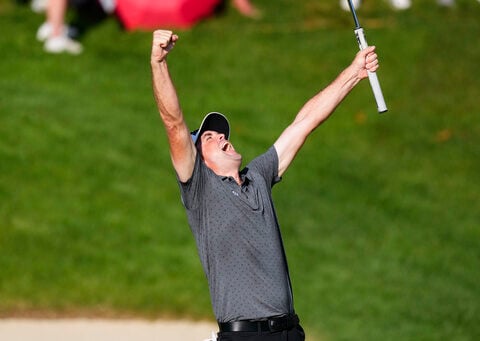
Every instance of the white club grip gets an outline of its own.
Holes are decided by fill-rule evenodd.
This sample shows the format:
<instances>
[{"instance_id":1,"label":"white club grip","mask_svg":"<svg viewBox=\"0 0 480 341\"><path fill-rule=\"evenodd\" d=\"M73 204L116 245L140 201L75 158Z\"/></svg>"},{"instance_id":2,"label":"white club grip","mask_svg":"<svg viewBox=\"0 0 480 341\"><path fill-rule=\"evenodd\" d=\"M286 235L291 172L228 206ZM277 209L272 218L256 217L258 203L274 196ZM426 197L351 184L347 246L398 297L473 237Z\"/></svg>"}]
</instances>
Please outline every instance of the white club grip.
<instances>
[{"instance_id":1,"label":"white club grip","mask_svg":"<svg viewBox=\"0 0 480 341\"><path fill-rule=\"evenodd\" d=\"M368 72L368 75L371 87L372 88L377 105L378 111L380 113L386 112L388 110L386 106L382 91L379 83L378 78L375 72ZM354 30L360 49L362 50L369 46L368 45L364 33L363 28L358 28Z\"/></svg>"}]
</instances>

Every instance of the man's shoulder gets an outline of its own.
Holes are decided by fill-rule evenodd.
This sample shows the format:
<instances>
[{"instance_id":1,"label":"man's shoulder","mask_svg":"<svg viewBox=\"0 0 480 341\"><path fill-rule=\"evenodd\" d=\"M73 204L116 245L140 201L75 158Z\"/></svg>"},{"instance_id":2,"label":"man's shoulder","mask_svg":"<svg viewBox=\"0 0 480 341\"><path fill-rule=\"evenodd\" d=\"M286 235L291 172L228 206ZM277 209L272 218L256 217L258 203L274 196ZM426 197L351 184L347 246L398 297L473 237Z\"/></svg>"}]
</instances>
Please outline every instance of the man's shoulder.
<instances>
[{"instance_id":1,"label":"man's shoulder","mask_svg":"<svg viewBox=\"0 0 480 341\"><path fill-rule=\"evenodd\" d=\"M275 148L272 144L272 146L268 148L265 152L259 155L250 161L247 165L247 167L258 164L276 162L274 161L278 160L278 156Z\"/></svg>"},{"instance_id":2,"label":"man's shoulder","mask_svg":"<svg viewBox=\"0 0 480 341\"><path fill-rule=\"evenodd\" d=\"M278 173L278 156L275 147L271 146L267 151L253 159L245 168L246 172L251 174L251 178L256 174L269 181L270 182L277 177Z\"/></svg>"}]
</instances>

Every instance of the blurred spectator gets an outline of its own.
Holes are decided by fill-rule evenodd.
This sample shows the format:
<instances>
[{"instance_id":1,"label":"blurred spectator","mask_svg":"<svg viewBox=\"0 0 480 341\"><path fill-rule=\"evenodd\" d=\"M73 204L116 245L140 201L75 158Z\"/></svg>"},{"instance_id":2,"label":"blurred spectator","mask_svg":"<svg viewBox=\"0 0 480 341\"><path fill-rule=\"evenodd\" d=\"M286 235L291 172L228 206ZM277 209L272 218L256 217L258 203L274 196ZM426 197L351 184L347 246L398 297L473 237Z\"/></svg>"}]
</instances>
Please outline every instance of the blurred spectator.
<instances>
[{"instance_id":1,"label":"blurred spectator","mask_svg":"<svg viewBox=\"0 0 480 341\"><path fill-rule=\"evenodd\" d=\"M83 49L82 45L68 36L68 28L65 23L65 19L68 5L68 0L48 0L46 10L46 20L39 28L37 32L37 40L44 42L44 51L51 53L61 53L65 52L73 54L80 54Z\"/></svg>"},{"instance_id":2,"label":"blurred spectator","mask_svg":"<svg viewBox=\"0 0 480 341\"><path fill-rule=\"evenodd\" d=\"M44 8L46 13L46 21L38 28L36 36L39 41L44 42L44 51L51 53L61 53L80 54L83 50L82 44L74 39L79 37L84 31L88 24L92 24L107 17L108 14L113 12L115 8L115 0L34 0L31 4L32 10L39 12ZM75 9L76 13L76 21L74 25L70 26L66 24L66 16L69 5Z\"/></svg>"},{"instance_id":3,"label":"blurred spectator","mask_svg":"<svg viewBox=\"0 0 480 341\"><path fill-rule=\"evenodd\" d=\"M393 8L398 10L402 10L407 9L411 7L411 0L389 0L390 3ZM455 0L436 0L437 4L441 6L447 7L451 7L455 5ZM350 11L349 10L348 0L340 0L340 7L346 11ZM361 0L352 0L352 2L355 8L359 7L361 3Z\"/></svg>"},{"instance_id":4,"label":"blurred spectator","mask_svg":"<svg viewBox=\"0 0 480 341\"><path fill-rule=\"evenodd\" d=\"M389 0L390 3L393 8L397 10L403 10L408 9L411 5L411 0ZM348 11L350 10L347 0L340 0L340 5L343 10ZM353 6L354 4L355 9L359 8L361 3L361 0L352 0Z\"/></svg>"},{"instance_id":5,"label":"blurred spectator","mask_svg":"<svg viewBox=\"0 0 480 341\"><path fill-rule=\"evenodd\" d=\"M46 11L47 5L47 1L49 0L32 0L31 3L31 8L34 12L38 13L42 13Z\"/></svg>"},{"instance_id":6,"label":"blurred spectator","mask_svg":"<svg viewBox=\"0 0 480 341\"><path fill-rule=\"evenodd\" d=\"M70 24L69 36L72 38L79 38L87 32L88 30L102 22L115 12L117 3L116 0L69 0L70 5L73 7L75 14Z\"/></svg>"}]
</instances>

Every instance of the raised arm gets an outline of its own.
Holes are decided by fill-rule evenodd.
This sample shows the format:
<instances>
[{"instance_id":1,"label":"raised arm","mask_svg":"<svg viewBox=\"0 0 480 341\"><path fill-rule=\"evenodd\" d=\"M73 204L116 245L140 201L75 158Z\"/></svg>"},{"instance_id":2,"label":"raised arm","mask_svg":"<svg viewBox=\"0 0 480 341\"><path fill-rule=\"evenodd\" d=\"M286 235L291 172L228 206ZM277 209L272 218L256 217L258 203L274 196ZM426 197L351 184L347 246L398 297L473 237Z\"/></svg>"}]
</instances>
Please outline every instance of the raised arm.
<instances>
[{"instance_id":1,"label":"raised arm","mask_svg":"<svg viewBox=\"0 0 480 341\"><path fill-rule=\"evenodd\" d=\"M187 181L192 175L196 154L196 148L191 138L189 130L185 122L180 106L177 94L169 73L166 59L168 54L173 48L179 37L168 30L158 30L153 33L153 39L151 57L151 62L153 89L154 95L160 115L165 127L169 144L171 158L175 170L178 176L181 181Z\"/></svg>"},{"instance_id":2,"label":"raised arm","mask_svg":"<svg viewBox=\"0 0 480 341\"><path fill-rule=\"evenodd\" d=\"M317 94L306 103L299 112L292 123L285 129L277 140L274 145L277 151L279 158L279 176L281 176L287 169L302 146L309 134L325 121L347 95L360 81L368 76L367 71L375 71L378 67L377 55L374 51L375 47L371 46L358 52L352 63L340 73L338 77L324 89Z\"/></svg>"}]
</instances>

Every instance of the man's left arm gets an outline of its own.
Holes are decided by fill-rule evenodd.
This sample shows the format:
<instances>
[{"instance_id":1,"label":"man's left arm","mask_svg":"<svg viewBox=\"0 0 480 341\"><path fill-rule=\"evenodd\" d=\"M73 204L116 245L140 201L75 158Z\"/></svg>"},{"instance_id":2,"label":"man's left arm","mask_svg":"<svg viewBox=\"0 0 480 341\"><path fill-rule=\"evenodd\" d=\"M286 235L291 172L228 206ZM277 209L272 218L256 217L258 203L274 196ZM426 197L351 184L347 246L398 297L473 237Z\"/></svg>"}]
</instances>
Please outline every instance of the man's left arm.
<instances>
[{"instance_id":1,"label":"man's left arm","mask_svg":"<svg viewBox=\"0 0 480 341\"><path fill-rule=\"evenodd\" d=\"M278 176L282 176L289 166L304 143L309 134L325 121L348 94L361 80L368 77L367 70L373 72L379 67L374 45L369 47L358 52L351 64L339 74L335 80L306 103L299 112L292 123L285 129L274 144L279 160Z\"/></svg>"}]
</instances>

